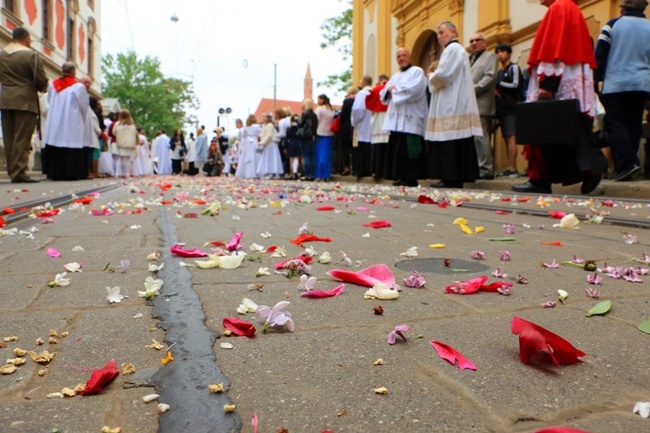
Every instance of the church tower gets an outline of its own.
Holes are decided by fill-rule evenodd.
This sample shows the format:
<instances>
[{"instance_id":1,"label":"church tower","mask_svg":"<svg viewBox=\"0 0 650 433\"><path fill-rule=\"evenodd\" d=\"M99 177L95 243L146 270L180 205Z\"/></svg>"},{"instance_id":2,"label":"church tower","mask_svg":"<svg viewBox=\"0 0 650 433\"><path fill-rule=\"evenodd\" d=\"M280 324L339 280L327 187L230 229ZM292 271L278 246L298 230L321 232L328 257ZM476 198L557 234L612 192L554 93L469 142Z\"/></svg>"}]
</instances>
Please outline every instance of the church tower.
<instances>
[{"instance_id":1,"label":"church tower","mask_svg":"<svg viewBox=\"0 0 650 433\"><path fill-rule=\"evenodd\" d=\"M304 99L308 98L313 100L313 79L312 79L310 67L309 62L308 64L306 74L304 80Z\"/></svg>"}]
</instances>

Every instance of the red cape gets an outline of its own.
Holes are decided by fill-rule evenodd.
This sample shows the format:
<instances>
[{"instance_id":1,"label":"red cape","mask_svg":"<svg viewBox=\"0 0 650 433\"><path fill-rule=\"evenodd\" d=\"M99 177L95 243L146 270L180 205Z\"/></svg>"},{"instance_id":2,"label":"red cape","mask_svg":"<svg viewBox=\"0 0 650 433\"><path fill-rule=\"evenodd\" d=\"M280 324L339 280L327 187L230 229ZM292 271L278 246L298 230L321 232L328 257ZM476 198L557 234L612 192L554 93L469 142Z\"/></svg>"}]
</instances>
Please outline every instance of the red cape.
<instances>
[{"instance_id":1,"label":"red cape","mask_svg":"<svg viewBox=\"0 0 650 433\"><path fill-rule=\"evenodd\" d=\"M548 9L538 29L529 55L528 64L532 66L544 62L552 63L557 59L567 65L580 64L588 64L592 69L596 68L593 43L589 34L586 22L578 5L572 0L556 0Z\"/></svg>"},{"instance_id":2,"label":"red cape","mask_svg":"<svg viewBox=\"0 0 650 433\"><path fill-rule=\"evenodd\" d=\"M77 83L77 79L67 76L64 77L55 79L52 83L54 88L57 93Z\"/></svg>"},{"instance_id":3,"label":"red cape","mask_svg":"<svg viewBox=\"0 0 650 433\"><path fill-rule=\"evenodd\" d=\"M366 103L366 108L372 112L387 112L387 105L382 103L379 95L380 91L386 86L386 82L382 82L371 89L370 93L366 96L365 105Z\"/></svg>"}]
</instances>

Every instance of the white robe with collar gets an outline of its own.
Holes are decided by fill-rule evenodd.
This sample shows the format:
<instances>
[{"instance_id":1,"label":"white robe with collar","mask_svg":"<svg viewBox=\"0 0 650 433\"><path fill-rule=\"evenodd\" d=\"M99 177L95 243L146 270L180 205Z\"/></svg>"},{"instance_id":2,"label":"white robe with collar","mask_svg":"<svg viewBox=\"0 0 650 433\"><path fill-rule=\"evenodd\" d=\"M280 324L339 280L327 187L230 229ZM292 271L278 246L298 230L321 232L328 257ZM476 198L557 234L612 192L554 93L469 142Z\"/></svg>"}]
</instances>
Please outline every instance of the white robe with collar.
<instances>
[{"instance_id":1,"label":"white robe with collar","mask_svg":"<svg viewBox=\"0 0 650 433\"><path fill-rule=\"evenodd\" d=\"M426 78L422 69L416 66L411 66L408 70L399 72L392 76L384 88L380 93L380 98L388 107L383 128L386 131L391 131L407 133L424 136L427 113L426 86ZM388 89L394 85L396 89L389 93Z\"/></svg>"},{"instance_id":2,"label":"white robe with collar","mask_svg":"<svg viewBox=\"0 0 650 433\"><path fill-rule=\"evenodd\" d=\"M370 129L372 113L367 109L365 104L366 98L370 93L371 87L366 87L360 91L359 91L355 97L351 112L351 123L357 133L358 141L368 143L371 141L371 129Z\"/></svg>"},{"instance_id":3,"label":"white robe with collar","mask_svg":"<svg viewBox=\"0 0 650 433\"><path fill-rule=\"evenodd\" d=\"M89 98L85 86L79 82L57 93L52 83L50 83L48 91L48 114L46 122L44 140L47 145L62 148L70 148L81 149L84 145L88 146L86 125L89 108Z\"/></svg>"},{"instance_id":4,"label":"white robe with collar","mask_svg":"<svg viewBox=\"0 0 650 433\"><path fill-rule=\"evenodd\" d=\"M454 42L447 45L442 54L437 68L434 72L429 74L429 83L432 94L425 137L426 141L447 141L466 138L473 136L482 136L483 132L477 104L468 56L463 46L459 43Z\"/></svg>"}]
</instances>

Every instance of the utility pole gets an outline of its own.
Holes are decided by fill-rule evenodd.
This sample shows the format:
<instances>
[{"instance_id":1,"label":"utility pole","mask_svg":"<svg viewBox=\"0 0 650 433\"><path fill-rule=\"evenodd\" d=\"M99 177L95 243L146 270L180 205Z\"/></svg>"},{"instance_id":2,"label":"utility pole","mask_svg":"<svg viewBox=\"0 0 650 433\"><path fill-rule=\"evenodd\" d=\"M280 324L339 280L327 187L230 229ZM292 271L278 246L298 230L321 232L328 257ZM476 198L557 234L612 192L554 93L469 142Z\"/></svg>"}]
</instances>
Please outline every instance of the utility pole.
<instances>
[{"instance_id":1,"label":"utility pole","mask_svg":"<svg viewBox=\"0 0 650 433\"><path fill-rule=\"evenodd\" d=\"M277 108L277 65L278 64L274 63L274 89L273 104L274 112Z\"/></svg>"}]
</instances>

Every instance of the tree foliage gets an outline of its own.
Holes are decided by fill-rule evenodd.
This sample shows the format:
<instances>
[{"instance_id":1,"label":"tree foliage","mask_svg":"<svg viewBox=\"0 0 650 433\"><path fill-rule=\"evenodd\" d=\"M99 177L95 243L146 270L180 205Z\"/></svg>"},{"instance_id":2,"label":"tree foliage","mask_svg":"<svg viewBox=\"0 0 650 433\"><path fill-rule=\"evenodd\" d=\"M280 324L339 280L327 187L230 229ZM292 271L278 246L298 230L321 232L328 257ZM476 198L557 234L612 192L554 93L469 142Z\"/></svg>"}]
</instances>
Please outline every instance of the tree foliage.
<instances>
[{"instance_id":1,"label":"tree foliage","mask_svg":"<svg viewBox=\"0 0 650 433\"><path fill-rule=\"evenodd\" d=\"M342 55L342 60L350 62L348 69L338 74L329 75L325 81L317 84L336 88L340 91L345 92L350 84L352 79L352 64L351 60L352 50L352 27L353 9L351 0L339 0L345 2L348 7L342 11L340 15L326 19L321 26L323 42L320 45L322 49L335 48L337 52Z\"/></svg>"},{"instance_id":2,"label":"tree foliage","mask_svg":"<svg viewBox=\"0 0 650 433\"><path fill-rule=\"evenodd\" d=\"M103 80L102 87L102 92L105 97L118 99L122 107L130 111L136 124L142 127L146 135L153 136L158 129L164 129L169 132L193 121L187 114L189 110L198 108L198 102L194 94L191 82L165 77L160 68L160 62L157 58L148 56L139 59L134 51L130 50L125 53L118 53L115 58L110 54L104 56L102 63Z\"/></svg>"}]
</instances>

